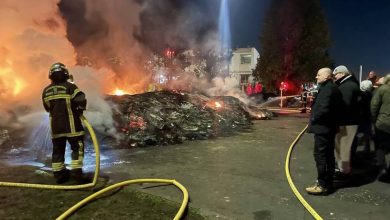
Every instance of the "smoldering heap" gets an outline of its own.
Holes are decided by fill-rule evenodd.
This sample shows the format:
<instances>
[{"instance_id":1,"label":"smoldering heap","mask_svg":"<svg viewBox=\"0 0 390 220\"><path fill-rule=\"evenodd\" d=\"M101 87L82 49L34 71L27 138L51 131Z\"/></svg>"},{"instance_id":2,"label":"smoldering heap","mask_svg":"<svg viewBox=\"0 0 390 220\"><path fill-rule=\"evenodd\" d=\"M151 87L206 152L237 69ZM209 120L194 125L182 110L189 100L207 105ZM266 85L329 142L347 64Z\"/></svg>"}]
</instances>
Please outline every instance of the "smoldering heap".
<instances>
[{"instance_id":1,"label":"smoldering heap","mask_svg":"<svg viewBox=\"0 0 390 220\"><path fill-rule=\"evenodd\" d=\"M246 129L250 129L252 125L252 119L267 119L271 117L272 113L263 109L250 109L243 103L236 98L228 96L210 97L205 96L205 95L171 91L159 91L133 95L113 96L109 96L108 100L116 104L117 108L115 115L115 119L118 123L118 128L124 135L122 146L135 147L133 146L163 145L180 143L186 140L205 139L218 136L222 136Z\"/></svg>"}]
</instances>

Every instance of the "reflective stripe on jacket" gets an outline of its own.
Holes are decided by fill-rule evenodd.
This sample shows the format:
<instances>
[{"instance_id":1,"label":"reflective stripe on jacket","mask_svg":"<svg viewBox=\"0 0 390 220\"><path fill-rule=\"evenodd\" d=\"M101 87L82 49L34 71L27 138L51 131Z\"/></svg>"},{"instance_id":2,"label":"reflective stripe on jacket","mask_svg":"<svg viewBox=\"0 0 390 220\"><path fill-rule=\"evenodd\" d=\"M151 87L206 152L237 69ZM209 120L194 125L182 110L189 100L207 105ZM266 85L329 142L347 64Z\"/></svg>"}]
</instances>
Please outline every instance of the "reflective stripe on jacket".
<instances>
[{"instance_id":1,"label":"reflective stripe on jacket","mask_svg":"<svg viewBox=\"0 0 390 220\"><path fill-rule=\"evenodd\" d=\"M76 85L68 82L64 82L59 84L51 84L43 90L42 99L45 110L50 113L50 122L52 134L52 138L67 137L73 137L80 136L84 135L84 129L82 125L81 121L79 117L82 112L77 111L76 105L74 101L77 96L79 100L81 96L86 105L85 94L79 90Z\"/></svg>"}]
</instances>

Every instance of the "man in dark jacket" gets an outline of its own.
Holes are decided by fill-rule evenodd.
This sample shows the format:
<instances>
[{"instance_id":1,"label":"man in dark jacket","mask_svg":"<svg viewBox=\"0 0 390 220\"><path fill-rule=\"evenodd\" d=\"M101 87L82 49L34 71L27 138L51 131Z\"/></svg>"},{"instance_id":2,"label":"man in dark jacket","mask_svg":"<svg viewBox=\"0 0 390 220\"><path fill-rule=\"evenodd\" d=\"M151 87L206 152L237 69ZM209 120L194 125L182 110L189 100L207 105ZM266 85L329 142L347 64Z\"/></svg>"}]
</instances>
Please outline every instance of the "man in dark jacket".
<instances>
[{"instance_id":1,"label":"man in dark jacket","mask_svg":"<svg viewBox=\"0 0 390 220\"><path fill-rule=\"evenodd\" d=\"M357 134L354 139L351 149L351 158L352 164L356 158L356 153L358 145L358 133L363 134L364 148L364 150L366 154L370 153L371 132L372 128L372 122L370 108L370 104L372 97L373 83L369 80L363 80L360 84L361 95L360 108L360 122L358 126L358 129Z\"/></svg>"},{"instance_id":2,"label":"man in dark jacket","mask_svg":"<svg viewBox=\"0 0 390 220\"><path fill-rule=\"evenodd\" d=\"M53 148L52 159L52 169L57 182L58 183L62 183L68 180L70 175L74 177L78 182L82 182L82 171L84 151L84 129L80 118L79 118L86 106L85 94L78 89L76 85L67 81L70 77L67 69L63 63L56 63L51 66L49 73L49 77L52 83L43 90L42 99L45 110L50 113L50 117ZM71 173L67 170L64 163L65 159L64 157L65 153L66 141L68 141L71 146L72 151L71 158Z\"/></svg>"},{"instance_id":3,"label":"man in dark jacket","mask_svg":"<svg viewBox=\"0 0 390 220\"><path fill-rule=\"evenodd\" d=\"M326 195L332 191L333 183L333 177L335 169L335 160L334 156L335 138L339 124L339 109L342 105L342 99L341 94L337 87L332 80L332 71L328 68L323 68L318 71L316 78L319 85L319 91L313 103L308 131L308 133L313 133L315 142L314 147L314 156L316 164L318 176L316 184L305 189L309 194L316 195Z\"/></svg>"},{"instance_id":4,"label":"man in dark jacket","mask_svg":"<svg viewBox=\"0 0 390 220\"><path fill-rule=\"evenodd\" d=\"M356 79L349 71L345 66L338 66L333 70L333 75L335 82L339 89L341 93L345 108L344 112L339 111L341 112L338 114L342 115L342 122L338 132L336 136L335 155L336 161L338 166L339 172L336 173L336 179L343 180L348 180L351 172L351 167L350 163L351 159L351 147L358 128L358 125L360 121L360 104L361 94L360 89L358 83Z\"/></svg>"}]
</instances>

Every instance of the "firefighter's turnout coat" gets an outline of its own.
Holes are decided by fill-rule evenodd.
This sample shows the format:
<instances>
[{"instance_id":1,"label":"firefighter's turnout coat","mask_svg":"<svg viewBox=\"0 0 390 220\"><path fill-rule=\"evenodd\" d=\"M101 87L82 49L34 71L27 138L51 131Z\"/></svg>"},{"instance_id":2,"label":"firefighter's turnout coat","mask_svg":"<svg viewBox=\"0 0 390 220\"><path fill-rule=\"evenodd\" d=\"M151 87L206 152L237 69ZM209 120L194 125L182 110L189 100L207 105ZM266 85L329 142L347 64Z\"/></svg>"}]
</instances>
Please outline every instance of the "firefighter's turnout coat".
<instances>
[{"instance_id":1,"label":"firefighter's turnout coat","mask_svg":"<svg viewBox=\"0 0 390 220\"><path fill-rule=\"evenodd\" d=\"M42 97L43 105L46 111L50 113L50 120L52 136L53 139L63 137L76 137L84 135L84 130L81 121L79 117L86 108L86 101L85 94L78 89L76 85L66 81L58 84L53 83L46 87L43 91Z\"/></svg>"}]
</instances>

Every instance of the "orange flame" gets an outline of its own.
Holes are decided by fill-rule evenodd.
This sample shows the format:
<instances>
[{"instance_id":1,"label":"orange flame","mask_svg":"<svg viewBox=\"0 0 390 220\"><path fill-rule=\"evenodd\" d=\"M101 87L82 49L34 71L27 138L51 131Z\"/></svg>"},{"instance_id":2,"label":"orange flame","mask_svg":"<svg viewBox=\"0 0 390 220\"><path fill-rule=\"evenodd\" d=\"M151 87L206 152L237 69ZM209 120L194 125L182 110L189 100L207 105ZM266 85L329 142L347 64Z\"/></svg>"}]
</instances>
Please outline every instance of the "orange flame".
<instances>
[{"instance_id":1,"label":"orange flame","mask_svg":"<svg viewBox=\"0 0 390 220\"><path fill-rule=\"evenodd\" d=\"M16 96L21 93L22 89L25 87L25 82L21 79L18 77L16 77L14 71L10 68L0 68L0 80L1 78L3 82L5 87L5 91L9 94L13 96Z\"/></svg>"},{"instance_id":2,"label":"orange flame","mask_svg":"<svg viewBox=\"0 0 390 220\"><path fill-rule=\"evenodd\" d=\"M215 104L216 109L217 108L221 108L222 106L222 104L220 102L216 101Z\"/></svg>"},{"instance_id":3,"label":"orange flame","mask_svg":"<svg viewBox=\"0 0 390 220\"><path fill-rule=\"evenodd\" d=\"M130 85L117 85L114 83L111 84L107 83L108 84L104 85L106 88L104 92L105 94L109 94L117 96L130 95L142 93L145 91L141 85L132 84Z\"/></svg>"},{"instance_id":4,"label":"orange flame","mask_svg":"<svg viewBox=\"0 0 390 220\"><path fill-rule=\"evenodd\" d=\"M219 101L209 100L206 104L205 106L209 106L207 107L211 108L215 110L218 110L222 108L223 106L223 102Z\"/></svg>"},{"instance_id":5,"label":"orange flame","mask_svg":"<svg viewBox=\"0 0 390 220\"><path fill-rule=\"evenodd\" d=\"M14 96L18 95L22 90L24 87L24 82L22 80L15 78L14 81L14 87L13 92L12 92Z\"/></svg>"}]
</instances>

